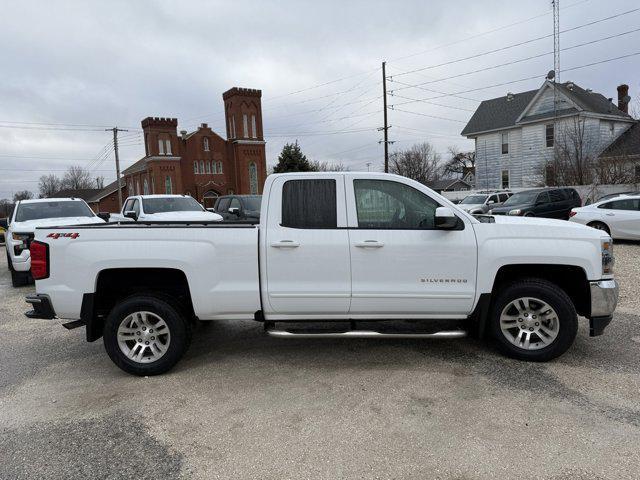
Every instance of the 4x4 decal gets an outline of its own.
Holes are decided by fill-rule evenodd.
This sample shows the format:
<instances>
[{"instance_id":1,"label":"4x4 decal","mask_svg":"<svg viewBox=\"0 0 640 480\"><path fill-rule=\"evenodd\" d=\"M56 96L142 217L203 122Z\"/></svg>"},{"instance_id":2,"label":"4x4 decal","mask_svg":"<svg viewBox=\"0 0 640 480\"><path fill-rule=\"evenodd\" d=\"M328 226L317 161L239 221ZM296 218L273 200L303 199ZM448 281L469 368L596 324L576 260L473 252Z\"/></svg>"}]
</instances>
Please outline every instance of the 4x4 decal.
<instances>
[{"instance_id":1,"label":"4x4 decal","mask_svg":"<svg viewBox=\"0 0 640 480\"><path fill-rule=\"evenodd\" d=\"M68 238L77 239L75 238L79 237L79 233L73 232L75 233L51 233L47 235L47 238L50 238L57 239L61 237Z\"/></svg>"}]
</instances>

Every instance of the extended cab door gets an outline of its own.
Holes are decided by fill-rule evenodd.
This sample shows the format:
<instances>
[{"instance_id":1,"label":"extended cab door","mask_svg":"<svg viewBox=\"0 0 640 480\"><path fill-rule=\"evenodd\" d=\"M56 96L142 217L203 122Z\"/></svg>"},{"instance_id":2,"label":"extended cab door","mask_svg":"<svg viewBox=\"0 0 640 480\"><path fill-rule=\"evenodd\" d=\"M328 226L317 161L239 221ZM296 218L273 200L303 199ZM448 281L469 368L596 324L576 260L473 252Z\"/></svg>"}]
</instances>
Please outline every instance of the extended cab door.
<instances>
[{"instance_id":1,"label":"extended cab door","mask_svg":"<svg viewBox=\"0 0 640 480\"><path fill-rule=\"evenodd\" d=\"M264 302L270 306L269 311L276 315L303 316L316 316L345 315L349 311L351 282L348 233L346 226L346 212L344 188L344 181L341 175L329 174L308 176L303 174L281 176L276 179L270 189L266 214L266 228L263 251L266 259L266 285L262 285Z\"/></svg>"},{"instance_id":2,"label":"extended cab door","mask_svg":"<svg viewBox=\"0 0 640 480\"><path fill-rule=\"evenodd\" d=\"M350 313L378 318L439 316L444 315L463 316L471 312L475 296L477 257L477 246L474 231L468 219L460 214L459 228L453 230L441 230L435 227L435 209L441 205L437 196L419 183L399 177L370 175L359 178L356 173L346 177L352 275L352 297Z\"/></svg>"}]
</instances>

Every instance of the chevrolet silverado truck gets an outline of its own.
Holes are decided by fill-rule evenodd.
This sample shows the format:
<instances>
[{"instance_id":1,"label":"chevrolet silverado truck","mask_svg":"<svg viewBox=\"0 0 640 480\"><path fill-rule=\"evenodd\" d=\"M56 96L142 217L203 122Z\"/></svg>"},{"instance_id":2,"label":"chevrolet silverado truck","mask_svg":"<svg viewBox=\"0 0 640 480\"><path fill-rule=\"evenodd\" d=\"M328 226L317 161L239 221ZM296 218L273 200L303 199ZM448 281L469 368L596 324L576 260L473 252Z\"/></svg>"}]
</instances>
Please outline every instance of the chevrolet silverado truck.
<instances>
[{"instance_id":1,"label":"chevrolet silverado truck","mask_svg":"<svg viewBox=\"0 0 640 480\"><path fill-rule=\"evenodd\" d=\"M192 223L140 222L37 229L31 248L31 266L37 293L25 299L34 308L25 315L32 318L69 319L66 328L85 327L88 342L102 337L106 351L117 367L136 375L152 375L166 372L180 360L190 343L193 325L201 321L252 319L263 323L268 335L283 338L309 337L318 338L458 338L468 335L490 338L504 354L522 360L546 361L561 355L572 345L578 331L578 315L589 319L591 336L600 335L611 320L617 301L618 286L613 277L613 247L611 237L601 230L559 220L483 216L475 218L425 186L406 178L385 173L296 173L269 175L265 183L259 224L223 222Z\"/></svg>"}]
</instances>

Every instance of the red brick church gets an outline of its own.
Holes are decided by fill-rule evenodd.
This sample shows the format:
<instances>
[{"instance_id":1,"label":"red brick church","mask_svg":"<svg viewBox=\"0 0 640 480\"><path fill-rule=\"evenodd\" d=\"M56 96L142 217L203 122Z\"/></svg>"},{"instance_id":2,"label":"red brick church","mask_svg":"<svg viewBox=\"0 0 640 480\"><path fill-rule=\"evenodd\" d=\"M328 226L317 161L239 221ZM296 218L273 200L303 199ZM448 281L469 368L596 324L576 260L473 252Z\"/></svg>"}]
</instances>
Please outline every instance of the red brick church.
<instances>
[{"instance_id":1,"label":"red brick church","mask_svg":"<svg viewBox=\"0 0 640 480\"><path fill-rule=\"evenodd\" d=\"M266 174L266 161L262 119L261 90L234 87L223 94L226 125L226 139L220 136L203 123L194 132L177 131L178 122L176 118L147 117L142 122L145 147L145 156L123 171L123 195L148 194L189 194L207 207L212 207L217 196L227 194L261 194ZM112 197L116 191L114 182L112 191L105 196Z\"/></svg>"}]
</instances>

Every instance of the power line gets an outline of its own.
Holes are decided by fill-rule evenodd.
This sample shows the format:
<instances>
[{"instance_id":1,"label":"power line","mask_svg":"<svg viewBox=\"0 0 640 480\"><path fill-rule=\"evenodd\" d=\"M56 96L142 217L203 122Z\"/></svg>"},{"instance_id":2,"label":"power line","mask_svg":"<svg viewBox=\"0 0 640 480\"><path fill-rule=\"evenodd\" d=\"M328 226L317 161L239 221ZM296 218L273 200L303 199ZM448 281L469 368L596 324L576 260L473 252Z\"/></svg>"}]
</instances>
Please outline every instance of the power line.
<instances>
[{"instance_id":1,"label":"power line","mask_svg":"<svg viewBox=\"0 0 640 480\"><path fill-rule=\"evenodd\" d=\"M528 44L545 39L553 37L553 34L549 34L519 42L465 57L440 63L398 73L393 75L396 77L421 72L427 70L449 65L503 51ZM640 10L640 8L636 8L630 10L606 17L560 31L560 34L566 33L590 26L635 12Z\"/></svg>"},{"instance_id":2,"label":"power line","mask_svg":"<svg viewBox=\"0 0 640 480\"><path fill-rule=\"evenodd\" d=\"M454 119L426 114L418 112L409 111L401 109L395 108L395 106L391 106L391 110L396 111L422 116L436 119L449 121L454 122L467 124L467 121L465 121Z\"/></svg>"}]
</instances>

